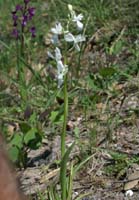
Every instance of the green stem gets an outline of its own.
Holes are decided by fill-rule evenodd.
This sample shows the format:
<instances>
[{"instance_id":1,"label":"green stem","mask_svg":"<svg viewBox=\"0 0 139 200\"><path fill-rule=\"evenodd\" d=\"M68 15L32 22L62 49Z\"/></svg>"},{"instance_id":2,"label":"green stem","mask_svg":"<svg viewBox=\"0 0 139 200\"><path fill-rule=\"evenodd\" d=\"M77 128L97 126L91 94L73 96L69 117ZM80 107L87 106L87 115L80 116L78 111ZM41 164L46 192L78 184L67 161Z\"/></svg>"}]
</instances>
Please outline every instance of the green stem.
<instances>
[{"instance_id":1,"label":"green stem","mask_svg":"<svg viewBox=\"0 0 139 200\"><path fill-rule=\"evenodd\" d=\"M67 84L67 75L66 73L64 80L64 119L62 132L61 137L61 155L62 159L65 153L65 148L66 150L65 144L66 130L67 123L68 109L68 99Z\"/></svg>"},{"instance_id":2,"label":"green stem","mask_svg":"<svg viewBox=\"0 0 139 200\"><path fill-rule=\"evenodd\" d=\"M66 143L65 138L66 140L65 136L66 138L66 127L67 123L68 109L68 98L67 83L67 75L66 73L64 80L64 116L63 127L61 137L61 159L64 160L66 159L64 159L66 148ZM66 176L66 163L63 164L61 163L60 177L61 181L60 180L61 184L61 198L62 200L66 200L66 191L67 187Z\"/></svg>"},{"instance_id":3,"label":"green stem","mask_svg":"<svg viewBox=\"0 0 139 200\"><path fill-rule=\"evenodd\" d=\"M17 68L18 76L19 90L23 105L25 103L26 105L27 99L27 95L26 80L25 75L24 64L25 63L21 62L21 57L23 60L24 56L24 42L23 37L19 40L21 41L17 41Z\"/></svg>"}]
</instances>

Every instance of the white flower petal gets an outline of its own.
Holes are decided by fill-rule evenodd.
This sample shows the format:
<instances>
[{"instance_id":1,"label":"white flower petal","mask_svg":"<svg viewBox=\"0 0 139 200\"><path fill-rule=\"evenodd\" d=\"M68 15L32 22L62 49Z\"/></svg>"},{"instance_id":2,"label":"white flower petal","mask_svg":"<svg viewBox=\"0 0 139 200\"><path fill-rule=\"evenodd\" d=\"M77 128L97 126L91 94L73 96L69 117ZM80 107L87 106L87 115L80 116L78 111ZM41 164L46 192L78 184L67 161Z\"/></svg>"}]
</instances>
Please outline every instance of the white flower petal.
<instances>
[{"instance_id":1,"label":"white flower petal","mask_svg":"<svg viewBox=\"0 0 139 200\"><path fill-rule=\"evenodd\" d=\"M60 35L61 33L62 35L62 31L63 29L61 23L57 23L55 27L56 28L51 28L51 32L54 34Z\"/></svg>"},{"instance_id":2,"label":"white flower petal","mask_svg":"<svg viewBox=\"0 0 139 200\"><path fill-rule=\"evenodd\" d=\"M51 32L55 34L57 34L56 28L51 28Z\"/></svg>"},{"instance_id":3,"label":"white flower petal","mask_svg":"<svg viewBox=\"0 0 139 200\"><path fill-rule=\"evenodd\" d=\"M75 42L77 43L85 41L85 37L84 36L80 34L81 35L77 35L75 38Z\"/></svg>"},{"instance_id":4,"label":"white flower petal","mask_svg":"<svg viewBox=\"0 0 139 200\"><path fill-rule=\"evenodd\" d=\"M70 42L74 42L74 46L78 52L79 50L80 52L80 48L78 44L80 42L81 42L85 41L85 37L84 36L80 34L81 35L74 36L70 33L69 33L65 34L64 38L65 36L65 41Z\"/></svg>"},{"instance_id":5,"label":"white flower petal","mask_svg":"<svg viewBox=\"0 0 139 200\"><path fill-rule=\"evenodd\" d=\"M67 65L63 65L62 61L59 61L57 64L58 72L57 76L58 82L58 88L60 88L64 80L64 77L68 70Z\"/></svg>"},{"instance_id":6,"label":"white flower petal","mask_svg":"<svg viewBox=\"0 0 139 200\"><path fill-rule=\"evenodd\" d=\"M56 34L54 34L51 39L52 44L56 44L55 45L59 43L58 35Z\"/></svg>"},{"instance_id":7,"label":"white flower petal","mask_svg":"<svg viewBox=\"0 0 139 200\"><path fill-rule=\"evenodd\" d=\"M55 53L55 57L56 61L60 61L62 57L60 49L57 47L56 46Z\"/></svg>"},{"instance_id":8,"label":"white flower petal","mask_svg":"<svg viewBox=\"0 0 139 200\"><path fill-rule=\"evenodd\" d=\"M75 39L75 38L71 33L67 33L67 35L66 33L64 37L65 41L69 42L73 42Z\"/></svg>"},{"instance_id":9,"label":"white flower petal","mask_svg":"<svg viewBox=\"0 0 139 200\"><path fill-rule=\"evenodd\" d=\"M56 29L60 32L58 33L62 33L62 28L63 30L61 23L58 23L56 27L58 28Z\"/></svg>"},{"instance_id":10,"label":"white flower petal","mask_svg":"<svg viewBox=\"0 0 139 200\"><path fill-rule=\"evenodd\" d=\"M83 19L83 15L81 14L77 15L76 17L76 15L74 16L73 21L81 21Z\"/></svg>"},{"instance_id":11,"label":"white flower petal","mask_svg":"<svg viewBox=\"0 0 139 200\"><path fill-rule=\"evenodd\" d=\"M77 28L80 30L84 29L83 28L83 23L80 21L83 19L83 15L81 14L80 14L76 16L76 14L75 14L71 17L73 18L72 21L75 22L76 22Z\"/></svg>"},{"instance_id":12,"label":"white flower petal","mask_svg":"<svg viewBox=\"0 0 139 200\"><path fill-rule=\"evenodd\" d=\"M78 14L80 15L77 15L77 18L80 22L83 18L83 15L82 14Z\"/></svg>"},{"instance_id":13,"label":"white flower petal","mask_svg":"<svg viewBox=\"0 0 139 200\"><path fill-rule=\"evenodd\" d=\"M62 62L61 60L57 62L58 75L59 73L63 73L65 71L65 67Z\"/></svg>"},{"instance_id":14,"label":"white flower petal","mask_svg":"<svg viewBox=\"0 0 139 200\"><path fill-rule=\"evenodd\" d=\"M83 28L83 23L79 21L77 21L77 26L78 30L82 30Z\"/></svg>"},{"instance_id":15,"label":"white flower petal","mask_svg":"<svg viewBox=\"0 0 139 200\"><path fill-rule=\"evenodd\" d=\"M53 58L51 59L55 59L55 58L49 50L47 53L48 57Z\"/></svg>"}]
</instances>

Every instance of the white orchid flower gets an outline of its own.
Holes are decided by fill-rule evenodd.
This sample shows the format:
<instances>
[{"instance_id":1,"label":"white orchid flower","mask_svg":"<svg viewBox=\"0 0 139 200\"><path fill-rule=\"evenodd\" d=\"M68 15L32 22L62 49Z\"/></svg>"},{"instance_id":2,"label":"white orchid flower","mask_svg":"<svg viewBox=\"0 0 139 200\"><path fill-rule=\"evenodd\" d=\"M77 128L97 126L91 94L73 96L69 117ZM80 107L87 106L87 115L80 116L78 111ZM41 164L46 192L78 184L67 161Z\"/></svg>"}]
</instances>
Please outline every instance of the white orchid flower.
<instances>
[{"instance_id":1,"label":"white orchid flower","mask_svg":"<svg viewBox=\"0 0 139 200\"><path fill-rule=\"evenodd\" d=\"M54 35L52 37L51 42L56 45L57 43L58 45L59 41L58 35L61 35L63 32L63 28L61 24L62 23L57 23L55 26L55 28L52 28L51 31Z\"/></svg>"},{"instance_id":2,"label":"white orchid flower","mask_svg":"<svg viewBox=\"0 0 139 200\"><path fill-rule=\"evenodd\" d=\"M61 60L62 58L61 52L59 48L57 47L56 46L55 53L55 58L57 62Z\"/></svg>"},{"instance_id":3,"label":"white orchid flower","mask_svg":"<svg viewBox=\"0 0 139 200\"><path fill-rule=\"evenodd\" d=\"M58 88L60 88L64 80L64 77L68 70L68 66L63 64L61 60L57 61L57 68L58 72L57 76L58 82Z\"/></svg>"},{"instance_id":4,"label":"white orchid flower","mask_svg":"<svg viewBox=\"0 0 139 200\"><path fill-rule=\"evenodd\" d=\"M60 59L57 63L58 74L59 74L63 73L64 75L65 67L61 60Z\"/></svg>"},{"instance_id":5,"label":"white orchid flower","mask_svg":"<svg viewBox=\"0 0 139 200\"><path fill-rule=\"evenodd\" d=\"M51 31L52 33L57 35L61 35L63 31L63 27L62 27L61 23L57 23L55 26L55 28L52 28Z\"/></svg>"},{"instance_id":6,"label":"white orchid flower","mask_svg":"<svg viewBox=\"0 0 139 200\"><path fill-rule=\"evenodd\" d=\"M68 70L68 66L63 64L63 62L61 60L57 62L58 75L59 74L63 73L61 74L65 75L66 74Z\"/></svg>"},{"instance_id":7,"label":"white orchid flower","mask_svg":"<svg viewBox=\"0 0 139 200\"><path fill-rule=\"evenodd\" d=\"M78 30L82 30L83 28L83 23L81 21L83 17L83 15L81 14L77 15L78 16L74 15L72 21L75 22L76 22Z\"/></svg>"},{"instance_id":8,"label":"white orchid flower","mask_svg":"<svg viewBox=\"0 0 139 200\"><path fill-rule=\"evenodd\" d=\"M60 50L57 46L55 49L55 56L52 55L51 52L49 52L47 53L49 57L55 60L57 65L57 74L58 84L58 88L60 88L64 80L64 77L65 75L68 71L68 66L63 64L62 59L62 55Z\"/></svg>"},{"instance_id":9,"label":"white orchid flower","mask_svg":"<svg viewBox=\"0 0 139 200\"><path fill-rule=\"evenodd\" d=\"M61 52L59 48L57 46L55 49L55 56L53 56L53 55L49 50L47 53L48 57L52 58L52 59L56 60L56 62L60 61L62 58Z\"/></svg>"},{"instance_id":10,"label":"white orchid flower","mask_svg":"<svg viewBox=\"0 0 139 200\"><path fill-rule=\"evenodd\" d=\"M64 39L65 37L65 41L69 42L73 42L75 47L77 51L80 51L80 47L79 47L78 43L85 41L85 37L84 36L80 34L81 35L74 36L74 35L70 33L66 33L68 34L65 34Z\"/></svg>"},{"instance_id":11,"label":"white orchid flower","mask_svg":"<svg viewBox=\"0 0 139 200\"><path fill-rule=\"evenodd\" d=\"M83 28L83 23L80 21L83 19L83 15L82 14L76 15L75 10L74 12L73 8L71 4L68 4L68 8L70 12L72 21L75 22L76 22L76 23L78 30L82 30Z\"/></svg>"}]
</instances>

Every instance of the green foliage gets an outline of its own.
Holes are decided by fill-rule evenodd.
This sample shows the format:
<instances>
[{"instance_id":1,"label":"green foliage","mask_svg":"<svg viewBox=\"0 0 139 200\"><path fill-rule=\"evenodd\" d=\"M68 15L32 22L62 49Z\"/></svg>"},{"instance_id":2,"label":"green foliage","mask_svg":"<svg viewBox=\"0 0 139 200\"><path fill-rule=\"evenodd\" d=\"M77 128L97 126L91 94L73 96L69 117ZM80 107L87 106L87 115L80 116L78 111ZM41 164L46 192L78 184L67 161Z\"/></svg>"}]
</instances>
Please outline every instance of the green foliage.
<instances>
[{"instance_id":1,"label":"green foliage","mask_svg":"<svg viewBox=\"0 0 139 200\"><path fill-rule=\"evenodd\" d=\"M124 174L128 165L128 159L127 155L114 152L112 154L111 152L112 159L112 163L114 164L109 164L106 168L106 173L112 175L117 176L122 172Z\"/></svg>"},{"instance_id":2,"label":"green foliage","mask_svg":"<svg viewBox=\"0 0 139 200\"><path fill-rule=\"evenodd\" d=\"M102 68L99 70L99 74L104 78L110 77L114 75L116 73L116 69L115 69L112 67L105 67L107 68Z\"/></svg>"},{"instance_id":3,"label":"green foliage","mask_svg":"<svg viewBox=\"0 0 139 200\"><path fill-rule=\"evenodd\" d=\"M68 193L70 192L70 193L72 192L70 188L71 183L69 184L69 188L67 188L67 185L68 187L66 178L67 168L67 164L69 157L70 154L75 144L74 142L67 150L64 155L61 161L60 175L61 191L61 198L62 200L67 199L69 198L67 197L72 195ZM72 178L72 174L70 177Z\"/></svg>"},{"instance_id":4,"label":"green foliage","mask_svg":"<svg viewBox=\"0 0 139 200\"><path fill-rule=\"evenodd\" d=\"M20 149L16 146L11 146L9 150L9 156L11 160L15 163L18 161L19 163L20 157L20 153L21 153ZM16 144L15 143L15 145L16 145Z\"/></svg>"},{"instance_id":5,"label":"green foliage","mask_svg":"<svg viewBox=\"0 0 139 200\"><path fill-rule=\"evenodd\" d=\"M21 166L26 167L27 161L28 151L37 149L41 146L43 137L43 133L41 129L39 128L39 124L36 123L36 121L35 119L36 127L34 124L34 118L32 114L28 122L20 122L19 126L20 130L20 132L18 131L13 134L8 140L10 148L9 149L9 153L11 158L17 165Z\"/></svg>"},{"instance_id":6,"label":"green foliage","mask_svg":"<svg viewBox=\"0 0 139 200\"><path fill-rule=\"evenodd\" d=\"M81 161L81 163L74 166L73 163L71 163L70 168L70 173L67 178L67 175L65 180L66 167L67 163L67 162L69 158L69 155L72 149L73 149L74 143L67 149L67 150L61 162L61 172L60 170L61 183L60 181L62 189L61 194L57 190L56 186L54 185L50 185L48 188L47 193L46 197L47 195L48 200L53 200L57 199L58 200L62 200L64 198L68 200L72 200L73 184L73 179L79 170L94 156L88 156L88 157ZM84 197L88 196L92 193L89 192L89 193L82 194L77 197L77 199L75 196L75 200L79 200L83 198Z\"/></svg>"},{"instance_id":7,"label":"green foliage","mask_svg":"<svg viewBox=\"0 0 139 200\"><path fill-rule=\"evenodd\" d=\"M59 124L59 123L63 122L63 110L62 113L57 110L58 111L52 111L50 117L50 121L55 124Z\"/></svg>"},{"instance_id":8,"label":"green foliage","mask_svg":"<svg viewBox=\"0 0 139 200\"><path fill-rule=\"evenodd\" d=\"M138 165L139 161L139 158L136 156L131 157L133 158L129 158L128 155L121 153L115 152L111 152L110 154L112 158L111 160L111 164L107 164L109 165L105 167L106 172L108 175L117 176L115 177L120 178L125 175L127 169L131 166L132 166L133 163L137 163Z\"/></svg>"}]
</instances>

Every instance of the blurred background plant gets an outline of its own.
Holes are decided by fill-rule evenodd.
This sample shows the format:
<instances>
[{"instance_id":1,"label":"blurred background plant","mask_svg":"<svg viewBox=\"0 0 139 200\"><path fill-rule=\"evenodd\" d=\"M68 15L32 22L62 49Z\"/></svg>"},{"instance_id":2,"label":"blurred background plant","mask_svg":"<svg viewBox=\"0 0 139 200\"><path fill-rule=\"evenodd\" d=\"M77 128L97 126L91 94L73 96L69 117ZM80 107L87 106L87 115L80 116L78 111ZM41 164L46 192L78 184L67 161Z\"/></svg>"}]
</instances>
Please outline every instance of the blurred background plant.
<instances>
[{"instance_id":1,"label":"blurred background plant","mask_svg":"<svg viewBox=\"0 0 139 200\"><path fill-rule=\"evenodd\" d=\"M28 0L24 0L22 4L17 4L12 12L13 27L12 34L12 35L15 39L16 43L17 71L17 79L19 82L19 90L22 101L26 104L27 104L27 91L28 89L26 81L26 72L27 74L26 66L25 62L22 61L25 60L27 61L26 56L27 52L25 48L28 48L30 41L31 43L30 38L28 35L29 32L31 36L33 39L36 35L36 29L34 25L32 23L32 18L34 17L35 13L35 8L30 6L30 1Z\"/></svg>"}]
</instances>

